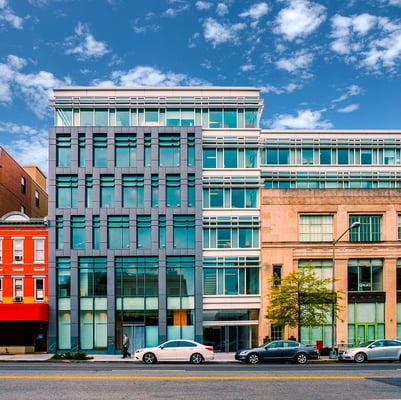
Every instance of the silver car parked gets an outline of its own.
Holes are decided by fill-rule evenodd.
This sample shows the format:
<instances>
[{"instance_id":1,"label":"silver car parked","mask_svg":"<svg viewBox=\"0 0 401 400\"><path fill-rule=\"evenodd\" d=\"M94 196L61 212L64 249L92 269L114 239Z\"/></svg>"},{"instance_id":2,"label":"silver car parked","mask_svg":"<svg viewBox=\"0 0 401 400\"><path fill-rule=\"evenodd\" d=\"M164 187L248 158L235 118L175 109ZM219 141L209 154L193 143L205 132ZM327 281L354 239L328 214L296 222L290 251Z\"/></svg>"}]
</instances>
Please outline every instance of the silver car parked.
<instances>
[{"instance_id":1,"label":"silver car parked","mask_svg":"<svg viewBox=\"0 0 401 400\"><path fill-rule=\"evenodd\" d=\"M345 350L339 354L338 359L341 361L353 361L359 363L376 360L379 361L401 361L401 341L389 339L382 339L378 340L363 342L359 347L351 348Z\"/></svg>"}]
</instances>

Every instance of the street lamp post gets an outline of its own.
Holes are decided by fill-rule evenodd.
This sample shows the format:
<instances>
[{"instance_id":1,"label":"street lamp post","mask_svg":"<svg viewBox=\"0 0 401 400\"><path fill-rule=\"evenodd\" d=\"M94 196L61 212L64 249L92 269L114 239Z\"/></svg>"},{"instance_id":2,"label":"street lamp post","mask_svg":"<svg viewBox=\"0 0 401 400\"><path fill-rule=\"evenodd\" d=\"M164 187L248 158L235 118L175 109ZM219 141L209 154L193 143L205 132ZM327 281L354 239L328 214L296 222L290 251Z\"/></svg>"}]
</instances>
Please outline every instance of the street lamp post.
<instances>
[{"instance_id":1,"label":"street lamp post","mask_svg":"<svg viewBox=\"0 0 401 400\"><path fill-rule=\"evenodd\" d=\"M337 301L335 290L335 276L336 278L335 269L335 247L337 243L346 233L352 229L357 228L361 225L359 221L354 221L337 239L333 239L332 246L332 257L333 271L332 290L333 294L332 309L332 343L329 358L333 359L337 357L337 353L335 348L336 338L336 318L335 305Z\"/></svg>"}]
</instances>

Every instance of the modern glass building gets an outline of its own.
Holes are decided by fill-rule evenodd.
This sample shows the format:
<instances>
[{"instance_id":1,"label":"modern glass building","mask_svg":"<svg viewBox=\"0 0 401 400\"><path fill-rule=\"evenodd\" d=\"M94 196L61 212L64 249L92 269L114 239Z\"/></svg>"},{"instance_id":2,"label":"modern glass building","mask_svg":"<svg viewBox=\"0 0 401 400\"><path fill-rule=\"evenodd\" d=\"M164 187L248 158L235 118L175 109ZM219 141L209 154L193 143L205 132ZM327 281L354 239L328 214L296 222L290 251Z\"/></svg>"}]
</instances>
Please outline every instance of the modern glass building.
<instances>
[{"instance_id":1,"label":"modern glass building","mask_svg":"<svg viewBox=\"0 0 401 400\"><path fill-rule=\"evenodd\" d=\"M49 160L49 275L50 295L49 351L76 350L114 353L120 351L123 330L130 335L133 348L156 345L167 339L186 338L213 344L216 350L231 351L257 342L260 301L259 175L258 154L259 121L263 104L256 88L76 88L57 88L51 104L55 112L55 126L50 128Z\"/></svg>"},{"instance_id":2,"label":"modern glass building","mask_svg":"<svg viewBox=\"0 0 401 400\"><path fill-rule=\"evenodd\" d=\"M134 88L68 87L56 89L51 104L54 110L54 126L50 128L49 171L49 351L120 352L123 330L129 334L133 348L156 345L167 339L192 339L213 345L216 351L230 351L261 344L265 337L280 339L297 331L273 325L266 318L268 281L274 274L287 275L309 261L322 276L335 276L339 281L338 287L346 294L342 300L343 312L337 322L335 339L331 320L321 327L301 327L303 337L308 344L322 338L326 347L334 340L353 345L361 338L399 337L401 330L401 259L397 255L400 244L401 208L398 204L401 175L401 131L295 131L261 130L259 124L263 106L259 89L242 87L150 87ZM357 220L363 228L343 237L334 257L332 243ZM377 270L384 272L372 276L368 285L365 275Z\"/></svg>"}]
</instances>

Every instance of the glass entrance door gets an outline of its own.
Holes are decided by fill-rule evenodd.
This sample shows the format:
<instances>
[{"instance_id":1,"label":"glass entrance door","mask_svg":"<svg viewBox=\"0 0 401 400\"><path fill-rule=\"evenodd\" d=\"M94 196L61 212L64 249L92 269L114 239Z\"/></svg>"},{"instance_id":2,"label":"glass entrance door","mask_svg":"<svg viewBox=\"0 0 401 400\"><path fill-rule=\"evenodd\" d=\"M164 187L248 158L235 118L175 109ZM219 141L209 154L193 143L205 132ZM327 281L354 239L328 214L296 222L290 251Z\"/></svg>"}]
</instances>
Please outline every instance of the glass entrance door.
<instances>
[{"instance_id":1,"label":"glass entrance door","mask_svg":"<svg viewBox=\"0 0 401 400\"><path fill-rule=\"evenodd\" d=\"M128 351L129 353L134 354L137 349L145 347L145 336L144 334L145 330L143 325L123 325L122 328L122 333L127 333L128 336L130 341L130 345Z\"/></svg>"},{"instance_id":2,"label":"glass entrance door","mask_svg":"<svg viewBox=\"0 0 401 400\"><path fill-rule=\"evenodd\" d=\"M240 349L252 347L251 338L252 327L248 325L244 326L221 325L219 326L212 326L204 328L204 343L213 346L215 351L222 352L234 352Z\"/></svg>"}]
</instances>

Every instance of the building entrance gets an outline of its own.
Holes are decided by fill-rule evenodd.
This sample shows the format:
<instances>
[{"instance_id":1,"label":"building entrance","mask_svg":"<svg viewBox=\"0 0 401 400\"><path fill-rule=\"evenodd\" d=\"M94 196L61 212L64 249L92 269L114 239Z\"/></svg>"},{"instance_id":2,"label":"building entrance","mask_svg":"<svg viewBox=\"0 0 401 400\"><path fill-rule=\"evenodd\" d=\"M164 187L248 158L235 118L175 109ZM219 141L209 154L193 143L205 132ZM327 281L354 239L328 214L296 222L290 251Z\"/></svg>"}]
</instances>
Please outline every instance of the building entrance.
<instances>
[{"instance_id":1,"label":"building entrance","mask_svg":"<svg viewBox=\"0 0 401 400\"><path fill-rule=\"evenodd\" d=\"M210 326L204 327L204 344L212 345L217 352L234 352L240 349L248 348L256 345L252 339L252 332L257 331L257 327L252 325L219 325L217 326Z\"/></svg>"},{"instance_id":2,"label":"building entrance","mask_svg":"<svg viewBox=\"0 0 401 400\"><path fill-rule=\"evenodd\" d=\"M126 332L129 338L130 344L128 351L129 353L134 354L137 349L145 347L145 330L143 325L142 325L123 324L125 325L122 325L122 335Z\"/></svg>"}]
</instances>

